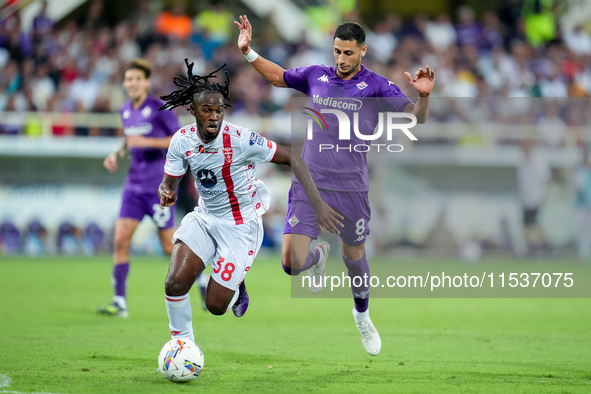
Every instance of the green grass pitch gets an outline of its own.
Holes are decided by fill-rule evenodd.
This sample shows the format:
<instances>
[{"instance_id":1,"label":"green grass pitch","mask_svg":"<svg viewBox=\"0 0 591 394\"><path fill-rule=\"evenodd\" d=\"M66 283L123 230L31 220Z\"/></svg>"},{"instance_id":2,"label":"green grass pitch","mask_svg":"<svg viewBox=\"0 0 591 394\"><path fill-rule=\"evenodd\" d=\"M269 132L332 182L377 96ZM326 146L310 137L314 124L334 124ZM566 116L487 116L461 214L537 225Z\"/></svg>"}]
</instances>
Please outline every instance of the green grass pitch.
<instances>
[{"instance_id":1,"label":"green grass pitch","mask_svg":"<svg viewBox=\"0 0 591 394\"><path fill-rule=\"evenodd\" d=\"M363 349L351 315L351 299L291 299L289 278L283 273L277 256L259 257L246 278L252 304L245 316L237 320L232 313L218 318L202 310L198 290L191 291L196 339L205 353L205 367L200 377L187 384L173 384L156 371L158 351L170 337L163 295L163 282L168 267L165 259L133 258L128 290L129 319L106 318L96 314L93 308L110 301L112 292L110 282L111 263L109 257L85 258L16 258L0 256L0 393L40 392L51 393L139 393L318 392L322 393L437 392L591 392L591 301L587 299L371 299L372 320L382 336L382 353L372 358Z\"/></svg>"}]
</instances>

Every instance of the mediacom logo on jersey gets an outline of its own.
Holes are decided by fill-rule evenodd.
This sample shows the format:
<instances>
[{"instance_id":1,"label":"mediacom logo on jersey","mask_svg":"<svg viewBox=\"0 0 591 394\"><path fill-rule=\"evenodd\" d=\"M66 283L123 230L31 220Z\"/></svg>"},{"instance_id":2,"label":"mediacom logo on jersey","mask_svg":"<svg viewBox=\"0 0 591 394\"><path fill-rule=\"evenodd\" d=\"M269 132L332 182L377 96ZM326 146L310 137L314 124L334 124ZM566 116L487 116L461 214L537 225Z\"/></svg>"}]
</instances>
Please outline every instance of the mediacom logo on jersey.
<instances>
[{"instance_id":1,"label":"mediacom logo on jersey","mask_svg":"<svg viewBox=\"0 0 591 394\"><path fill-rule=\"evenodd\" d=\"M391 141L394 130L400 130L412 141L419 140L408 130L417 125L417 120L414 114L402 112L377 112L377 119L378 121L377 126L373 134L364 134L359 131L359 112L353 112L353 121L351 122L350 115L338 109L321 109L319 112L307 107L302 108L313 112L316 116L308 112L303 112L311 117L307 119L307 140L313 140L313 120L319 125L321 131L329 131L327 123L324 114L333 115L337 117L338 125L338 141L351 141L351 124L353 127L353 133L357 139L365 141L375 141L385 135L387 141ZM331 150L353 152L367 152L373 149L378 151L385 150L392 153L403 152L403 146L399 144L384 144L372 143L350 144L346 145L340 144L329 144L323 143L318 145L319 152ZM404 118L409 122L399 123L396 122Z\"/></svg>"}]
</instances>

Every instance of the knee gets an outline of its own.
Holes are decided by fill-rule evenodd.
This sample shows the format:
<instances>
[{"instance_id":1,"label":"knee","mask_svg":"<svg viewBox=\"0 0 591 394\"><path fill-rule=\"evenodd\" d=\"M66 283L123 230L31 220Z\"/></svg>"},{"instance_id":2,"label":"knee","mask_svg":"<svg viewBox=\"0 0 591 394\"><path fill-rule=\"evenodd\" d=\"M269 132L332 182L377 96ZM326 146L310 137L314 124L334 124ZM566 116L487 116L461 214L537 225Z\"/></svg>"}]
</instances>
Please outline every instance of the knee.
<instances>
[{"instance_id":1,"label":"knee","mask_svg":"<svg viewBox=\"0 0 591 394\"><path fill-rule=\"evenodd\" d=\"M189 291L191 286L183 281L181 279L169 274L166 278L165 283L165 294L171 296L181 296L187 294Z\"/></svg>"},{"instance_id":2,"label":"knee","mask_svg":"<svg viewBox=\"0 0 591 394\"><path fill-rule=\"evenodd\" d=\"M350 275L356 275L365 271L369 266L366 258L363 252L358 251L355 253L347 253L343 252L344 262L348 270Z\"/></svg>"},{"instance_id":3,"label":"knee","mask_svg":"<svg viewBox=\"0 0 591 394\"><path fill-rule=\"evenodd\" d=\"M350 261L356 261L358 260L357 256L357 254L350 251L343 250L342 252L342 256L346 259ZM345 264L347 265L347 263L345 260Z\"/></svg>"},{"instance_id":4,"label":"knee","mask_svg":"<svg viewBox=\"0 0 591 394\"><path fill-rule=\"evenodd\" d=\"M360 260L364 257L365 253L365 246L364 244L357 247L343 247L342 250L342 256L346 259L353 262L356 262Z\"/></svg>"},{"instance_id":5,"label":"knee","mask_svg":"<svg viewBox=\"0 0 591 394\"><path fill-rule=\"evenodd\" d=\"M221 305L221 303L217 300L216 300L211 297L206 297L206 306L209 311L214 315L218 316L223 315L227 311L228 305Z\"/></svg>"},{"instance_id":6,"label":"knee","mask_svg":"<svg viewBox=\"0 0 591 394\"><path fill-rule=\"evenodd\" d=\"M126 236L117 233L114 239L114 246L115 250L128 250L130 246L131 239L130 239Z\"/></svg>"}]
</instances>

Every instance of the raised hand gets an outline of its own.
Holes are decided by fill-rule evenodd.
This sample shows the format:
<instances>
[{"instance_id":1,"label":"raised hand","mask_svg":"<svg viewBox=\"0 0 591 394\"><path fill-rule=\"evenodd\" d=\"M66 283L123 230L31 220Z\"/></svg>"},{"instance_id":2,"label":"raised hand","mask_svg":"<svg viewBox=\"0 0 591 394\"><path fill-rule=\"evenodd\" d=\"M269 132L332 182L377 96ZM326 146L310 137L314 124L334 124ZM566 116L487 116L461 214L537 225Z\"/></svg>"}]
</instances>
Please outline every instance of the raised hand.
<instances>
[{"instance_id":1,"label":"raised hand","mask_svg":"<svg viewBox=\"0 0 591 394\"><path fill-rule=\"evenodd\" d=\"M240 22L234 21L234 23L239 29L240 33L238 39L238 46L240 50L241 50L243 54L247 54L250 48L250 44L252 36L252 27L246 15L242 16L243 15L239 16Z\"/></svg>"},{"instance_id":2,"label":"raised hand","mask_svg":"<svg viewBox=\"0 0 591 394\"><path fill-rule=\"evenodd\" d=\"M433 89L435 80L435 72L427 65L424 71L421 67L415 74L414 80L409 72L404 73L408 78L410 83L417 91L421 97L429 96Z\"/></svg>"}]
</instances>

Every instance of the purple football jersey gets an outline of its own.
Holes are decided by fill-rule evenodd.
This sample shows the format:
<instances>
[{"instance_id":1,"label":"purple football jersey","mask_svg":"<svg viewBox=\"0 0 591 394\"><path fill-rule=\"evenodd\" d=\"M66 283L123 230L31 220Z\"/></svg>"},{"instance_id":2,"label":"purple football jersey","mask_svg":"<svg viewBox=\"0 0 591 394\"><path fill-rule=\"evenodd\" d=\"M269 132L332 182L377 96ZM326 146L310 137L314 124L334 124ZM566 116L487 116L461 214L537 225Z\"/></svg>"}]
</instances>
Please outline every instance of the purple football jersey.
<instances>
[{"instance_id":1,"label":"purple football jersey","mask_svg":"<svg viewBox=\"0 0 591 394\"><path fill-rule=\"evenodd\" d=\"M145 137L158 138L165 138L171 136L180 128L178 120L174 113L170 111L159 111L158 109L163 103L153 95L148 95L147 100L135 111L130 100L121 107L120 112L123 122L125 136L141 135ZM137 147L130 149L131 162L124 189L138 193L157 193L157 189L163 178L166 155L167 149L162 149Z\"/></svg>"},{"instance_id":2,"label":"purple football jersey","mask_svg":"<svg viewBox=\"0 0 591 394\"><path fill-rule=\"evenodd\" d=\"M309 66L286 70L283 75L286 85L308 95L310 108L319 112L323 109L338 109L346 113L353 120L353 112L364 112L359 115L359 128L363 134L372 134L377 124L378 111L403 112L406 106L411 102L395 84L361 65L361 70L349 80L342 80L336 73L336 67L329 67L322 65ZM327 130L323 131L317 123L312 125L313 139L305 140L302 155L318 188L341 191L369 191L369 177L366 159L366 152L357 152L353 149L325 150L319 151L320 144L339 145L338 133L339 129L337 116L326 114L324 118ZM339 142L346 145L370 144L371 141L361 140L351 132L351 140ZM364 98L392 98L379 103L376 99L363 101Z\"/></svg>"}]
</instances>

